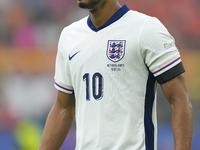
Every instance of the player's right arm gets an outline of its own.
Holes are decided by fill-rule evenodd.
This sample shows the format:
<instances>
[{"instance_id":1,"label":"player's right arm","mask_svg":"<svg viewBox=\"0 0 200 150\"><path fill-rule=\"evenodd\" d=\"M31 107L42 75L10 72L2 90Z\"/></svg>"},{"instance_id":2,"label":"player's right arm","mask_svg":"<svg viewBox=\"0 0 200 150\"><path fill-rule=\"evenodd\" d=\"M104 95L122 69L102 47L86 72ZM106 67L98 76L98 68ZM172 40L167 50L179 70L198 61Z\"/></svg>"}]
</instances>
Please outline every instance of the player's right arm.
<instances>
[{"instance_id":1,"label":"player's right arm","mask_svg":"<svg viewBox=\"0 0 200 150\"><path fill-rule=\"evenodd\" d=\"M72 125L74 119L75 113L75 99L74 94L69 94L59 91L58 90L57 98L47 118L47 119L43 133L40 145L38 149L39 150L58 150L61 146L65 139Z\"/></svg>"}]
</instances>

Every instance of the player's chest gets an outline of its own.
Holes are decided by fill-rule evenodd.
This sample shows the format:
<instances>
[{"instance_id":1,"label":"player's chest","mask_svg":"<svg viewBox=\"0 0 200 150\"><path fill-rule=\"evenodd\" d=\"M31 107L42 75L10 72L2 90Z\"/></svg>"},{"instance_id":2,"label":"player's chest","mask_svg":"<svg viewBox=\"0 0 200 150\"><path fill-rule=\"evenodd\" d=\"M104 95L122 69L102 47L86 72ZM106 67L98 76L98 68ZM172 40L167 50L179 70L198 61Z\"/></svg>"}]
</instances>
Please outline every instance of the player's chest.
<instances>
[{"instance_id":1,"label":"player's chest","mask_svg":"<svg viewBox=\"0 0 200 150\"><path fill-rule=\"evenodd\" d=\"M75 65L80 67L85 65L89 66L96 65L99 67L106 64L108 66L123 66L122 64L126 65L131 64L133 60L137 60L140 56L140 52L138 44L138 34L130 32L127 30L116 30L114 29L106 32L104 31L97 33L92 34L81 40L81 42L77 42L72 48L69 53L69 58L70 64L72 67Z\"/></svg>"}]
</instances>

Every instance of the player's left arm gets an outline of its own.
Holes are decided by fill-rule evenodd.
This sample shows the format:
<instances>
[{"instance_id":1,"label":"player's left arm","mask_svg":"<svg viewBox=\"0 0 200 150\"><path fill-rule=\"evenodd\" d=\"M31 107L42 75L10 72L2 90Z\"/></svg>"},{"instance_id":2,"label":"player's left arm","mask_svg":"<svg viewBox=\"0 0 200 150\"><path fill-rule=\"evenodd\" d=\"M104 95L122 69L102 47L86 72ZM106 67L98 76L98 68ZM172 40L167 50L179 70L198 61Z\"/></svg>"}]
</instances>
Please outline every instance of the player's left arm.
<instances>
[{"instance_id":1,"label":"player's left arm","mask_svg":"<svg viewBox=\"0 0 200 150\"><path fill-rule=\"evenodd\" d=\"M191 150L192 141L193 129L193 115L191 102L189 98L189 95L185 79L184 74L182 74L163 84L161 84L161 87L166 97L170 104L172 115L172 124L174 140L174 149L177 150Z\"/></svg>"}]
</instances>

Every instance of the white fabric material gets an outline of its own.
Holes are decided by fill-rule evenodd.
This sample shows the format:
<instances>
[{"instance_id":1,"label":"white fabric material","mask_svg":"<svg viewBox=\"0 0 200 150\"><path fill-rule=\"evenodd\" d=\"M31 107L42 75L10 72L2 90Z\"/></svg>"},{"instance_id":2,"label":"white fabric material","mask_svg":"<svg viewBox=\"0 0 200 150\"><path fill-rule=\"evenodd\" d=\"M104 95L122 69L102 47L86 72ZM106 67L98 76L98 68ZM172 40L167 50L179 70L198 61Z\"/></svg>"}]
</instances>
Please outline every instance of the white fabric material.
<instances>
[{"instance_id":1,"label":"white fabric material","mask_svg":"<svg viewBox=\"0 0 200 150\"><path fill-rule=\"evenodd\" d=\"M165 49L164 45L175 41L162 24L156 19L137 12L129 10L125 15L115 22L103 29L97 32L92 31L87 24L87 17L65 28L62 33L60 38L56 62L55 85L57 89L67 93L75 93L76 101L76 111L77 133L76 150L146 150L145 136L145 127L144 123L145 117L145 98L148 89L147 86L148 78L152 72L155 76L159 75L168 70L181 61L181 60L174 61L181 56L175 46ZM123 57L119 62L113 62L108 59L107 50L109 46L108 40L125 41ZM154 149L156 150L157 141L156 137L157 133L156 114L156 97L154 98L152 112L152 119L154 126ZM156 83L151 87L156 87ZM72 57L71 61L68 57Z\"/></svg>"}]
</instances>

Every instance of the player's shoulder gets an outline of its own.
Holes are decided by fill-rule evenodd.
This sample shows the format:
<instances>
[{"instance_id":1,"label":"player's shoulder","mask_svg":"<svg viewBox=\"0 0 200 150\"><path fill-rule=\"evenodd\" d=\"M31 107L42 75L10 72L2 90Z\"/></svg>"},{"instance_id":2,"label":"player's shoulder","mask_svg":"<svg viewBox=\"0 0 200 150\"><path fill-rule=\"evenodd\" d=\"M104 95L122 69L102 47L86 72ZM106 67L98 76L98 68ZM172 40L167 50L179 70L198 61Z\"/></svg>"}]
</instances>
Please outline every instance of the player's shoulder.
<instances>
[{"instance_id":1,"label":"player's shoulder","mask_svg":"<svg viewBox=\"0 0 200 150\"><path fill-rule=\"evenodd\" d=\"M126 18L129 20L135 21L134 20L140 21L144 21L144 22L154 17L148 15L141 12L136 11L132 10L129 10L126 15Z\"/></svg>"},{"instance_id":2,"label":"player's shoulder","mask_svg":"<svg viewBox=\"0 0 200 150\"><path fill-rule=\"evenodd\" d=\"M85 30L83 29L87 28L87 20L88 16L87 16L83 18L77 21L76 21L65 27L64 28L62 32L66 33L65 32L67 33L76 31Z\"/></svg>"},{"instance_id":3,"label":"player's shoulder","mask_svg":"<svg viewBox=\"0 0 200 150\"><path fill-rule=\"evenodd\" d=\"M159 22L159 21L156 17L152 16L150 16L141 12L136 11L132 10L130 10L126 13L128 14L125 14L123 18L123 22L132 26L137 26L137 28L141 28L142 29L145 25L146 27L146 24Z\"/></svg>"},{"instance_id":4,"label":"player's shoulder","mask_svg":"<svg viewBox=\"0 0 200 150\"><path fill-rule=\"evenodd\" d=\"M128 13L126 18L127 22L131 22L130 23L132 22L132 24L138 25L140 28L144 30L145 29L147 29L151 31L151 29L154 29L155 30L159 28L159 29L166 30L165 26L163 25L159 19L153 16L150 16L146 14L136 11L130 10Z\"/></svg>"}]
</instances>

